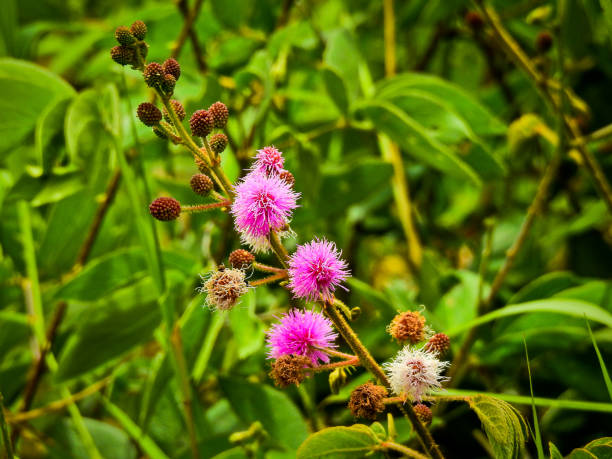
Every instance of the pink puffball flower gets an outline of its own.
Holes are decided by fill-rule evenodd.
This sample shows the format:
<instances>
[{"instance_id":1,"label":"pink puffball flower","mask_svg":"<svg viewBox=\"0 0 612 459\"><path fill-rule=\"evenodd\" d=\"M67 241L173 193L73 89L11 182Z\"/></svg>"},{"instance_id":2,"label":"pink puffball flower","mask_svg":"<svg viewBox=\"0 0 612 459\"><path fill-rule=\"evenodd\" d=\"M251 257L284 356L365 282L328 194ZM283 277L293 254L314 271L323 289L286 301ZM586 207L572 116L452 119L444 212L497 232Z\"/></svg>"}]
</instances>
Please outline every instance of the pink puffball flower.
<instances>
[{"instance_id":1,"label":"pink puffball flower","mask_svg":"<svg viewBox=\"0 0 612 459\"><path fill-rule=\"evenodd\" d=\"M423 396L432 389L440 389L442 382L447 381L446 377L442 376L442 372L447 368L448 362L440 361L437 353L410 346L405 346L396 356L392 361L384 364L383 366L389 379L390 386L393 392L398 396L405 395L414 401L420 402Z\"/></svg>"},{"instance_id":2,"label":"pink puffball flower","mask_svg":"<svg viewBox=\"0 0 612 459\"><path fill-rule=\"evenodd\" d=\"M338 347L334 342L338 335L333 330L331 321L319 313L308 310L301 311L297 309L293 309L279 318L280 322L272 326L267 333L268 358L276 359L284 355L302 355L311 359L314 366L321 362L329 362L329 356L318 348L328 349Z\"/></svg>"},{"instance_id":3,"label":"pink puffball flower","mask_svg":"<svg viewBox=\"0 0 612 459\"><path fill-rule=\"evenodd\" d=\"M321 299L325 301L332 301L335 288L350 275L345 261L340 258L341 252L337 249L335 244L324 239L315 239L309 243L299 246L294 254L290 257L288 271L290 280L288 284L295 297L304 298L311 302Z\"/></svg>"},{"instance_id":4,"label":"pink puffball flower","mask_svg":"<svg viewBox=\"0 0 612 459\"><path fill-rule=\"evenodd\" d=\"M277 176L267 176L257 171L253 171L243 178L235 188L235 199L230 210L234 217L236 229L241 233L243 241L252 245L254 249L263 249L267 247L265 243L271 230L276 231L285 230L300 194L293 191L291 186Z\"/></svg>"},{"instance_id":5,"label":"pink puffball flower","mask_svg":"<svg viewBox=\"0 0 612 459\"><path fill-rule=\"evenodd\" d=\"M262 172L268 175L274 174L277 175L283 171L284 159L281 152L273 146L267 146L257 151L256 160L252 167L254 171Z\"/></svg>"}]
</instances>

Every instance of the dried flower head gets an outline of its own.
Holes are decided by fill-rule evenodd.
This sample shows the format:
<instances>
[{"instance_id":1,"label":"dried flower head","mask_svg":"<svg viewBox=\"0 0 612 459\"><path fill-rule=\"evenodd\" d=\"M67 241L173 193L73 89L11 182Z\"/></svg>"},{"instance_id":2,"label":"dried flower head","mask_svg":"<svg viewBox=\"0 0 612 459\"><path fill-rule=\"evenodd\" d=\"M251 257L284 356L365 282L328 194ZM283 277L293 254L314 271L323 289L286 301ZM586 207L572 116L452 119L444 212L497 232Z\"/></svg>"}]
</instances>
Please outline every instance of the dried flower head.
<instances>
[{"instance_id":1,"label":"dried flower head","mask_svg":"<svg viewBox=\"0 0 612 459\"><path fill-rule=\"evenodd\" d=\"M258 150L257 149L256 160L251 168L255 171L258 171L267 174L278 174L283 171L284 159L281 152L273 146L268 146Z\"/></svg>"},{"instance_id":2,"label":"dried flower head","mask_svg":"<svg viewBox=\"0 0 612 459\"><path fill-rule=\"evenodd\" d=\"M160 87L164 83L164 79L165 75L163 71L162 65L156 62L150 62L145 68L143 72L144 80L148 87Z\"/></svg>"},{"instance_id":3,"label":"dried flower head","mask_svg":"<svg viewBox=\"0 0 612 459\"><path fill-rule=\"evenodd\" d=\"M214 127L219 129L223 129L226 125L229 117L229 112L227 106L223 103L218 101L214 103L209 107L208 111L212 116L214 120Z\"/></svg>"},{"instance_id":4,"label":"dried flower head","mask_svg":"<svg viewBox=\"0 0 612 459\"><path fill-rule=\"evenodd\" d=\"M209 140L211 149L217 154L221 154L225 149L228 143L228 139L226 135L222 133L218 133L211 136Z\"/></svg>"},{"instance_id":5,"label":"dried flower head","mask_svg":"<svg viewBox=\"0 0 612 459\"><path fill-rule=\"evenodd\" d=\"M277 386L283 388L292 384L299 385L305 378L305 370L311 366L311 361L308 357L301 355L282 355L271 364L271 370L269 374Z\"/></svg>"},{"instance_id":6,"label":"dried flower head","mask_svg":"<svg viewBox=\"0 0 612 459\"><path fill-rule=\"evenodd\" d=\"M385 387L373 384L370 381L355 388L351 394L348 406L354 417L374 420L379 414L383 412L385 408L384 399L387 395L387 391Z\"/></svg>"},{"instance_id":7,"label":"dried flower head","mask_svg":"<svg viewBox=\"0 0 612 459\"><path fill-rule=\"evenodd\" d=\"M172 58L168 58L162 65L165 74L169 74L173 76L177 82L181 74L181 70L180 65L176 59Z\"/></svg>"},{"instance_id":8,"label":"dried flower head","mask_svg":"<svg viewBox=\"0 0 612 459\"><path fill-rule=\"evenodd\" d=\"M430 424L433 418L433 414L431 410L426 404L419 403L415 405L414 404L413 408L419 420L425 425Z\"/></svg>"},{"instance_id":9,"label":"dried flower head","mask_svg":"<svg viewBox=\"0 0 612 459\"><path fill-rule=\"evenodd\" d=\"M128 46L134 43L136 39L128 27L120 26L115 31L115 37L118 43L123 46Z\"/></svg>"},{"instance_id":10,"label":"dried flower head","mask_svg":"<svg viewBox=\"0 0 612 459\"><path fill-rule=\"evenodd\" d=\"M309 243L299 246L289 261L289 286L295 297L304 298L311 301L322 299L326 301L331 301L336 287L349 276L346 262L340 258L341 252L336 248L335 244L324 239L315 239Z\"/></svg>"},{"instance_id":11,"label":"dried flower head","mask_svg":"<svg viewBox=\"0 0 612 459\"><path fill-rule=\"evenodd\" d=\"M319 361L328 362L330 357L321 349L337 347L334 342L337 336L332 327L331 321L319 313L308 310L301 311L294 308L280 318L280 322L272 326L267 333L268 357L276 359L284 355L301 355L310 358L313 365L317 365Z\"/></svg>"},{"instance_id":12,"label":"dried flower head","mask_svg":"<svg viewBox=\"0 0 612 459\"><path fill-rule=\"evenodd\" d=\"M245 275L244 271L235 269L227 269L221 266L204 281L204 286L199 290L207 293L206 303L209 307L221 310L229 310L237 303L238 299L248 291L248 287L245 281Z\"/></svg>"},{"instance_id":13,"label":"dried flower head","mask_svg":"<svg viewBox=\"0 0 612 459\"><path fill-rule=\"evenodd\" d=\"M388 327L388 332L392 337L400 342L404 342L408 341L412 344L415 344L424 339L426 330L425 323L425 318L419 311L406 311L396 315Z\"/></svg>"},{"instance_id":14,"label":"dried flower head","mask_svg":"<svg viewBox=\"0 0 612 459\"><path fill-rule=\"evenodd\" d=\"M207 195L213 188L214 186L213 182L210 177L204 174L196 174L191 177L190 182L191 189L197 194L203 196Z\"/></svg>"},{"instance_id":15,"label":"dried flower head","mask_svg":"<svg viewBox=\"0 0 612 459\"><path fill-rule=\"evenodd\" d=\"M214 121L210 113L206 110L198 110L193 113L189 121L192 135L199 137L206 137L212 130L214 126Z\"/></svg>"},{"instance_id":16,"label":"dried flower head","mask_svg":"<svg viewBox=\"0 0 612 459\"><path fill-rule=\"evenodd\" d=\"M162 118L162 114L160 110L153 104L149 102L145 102L140 104L137 108L137 115L140 121L147 126L153 126L159 123Z\"/></svg>"},{"instance_id":17,"label":"dried flower head","mask_svg":"<svg viewBox=\"0 0 612 459\"><path fill-rule=\"evenodd\" d=\"M181 207L180 203L176 199L169 197L161 197L156 199L150 204L149 209L152 216L158 220L163 221L170 221L175 219L179 216L181 211Z\"/></svg>"},{"instance_id":18,"label":"dried flower head","mask_svg":"<svg viewBox=\"0 0 612 459\"><path fill-rule=\"evenodd\" d=\"M295 182L295 179L292 173L286 170L284 170L279 174L279 178L289 184L289 185L293 186Z\"/></svg>"},{"instance_id":19,"label":"dried flower head","mask_svg":"<svg viewBox=\"0 0 612 459\"><path fill-rule=\"evenodd\" d=\"M431 337L425 345L425 349L432 352L435 352L441 355L445 354L450 348L450 338L446 334L442 333L438 333Z\"/></svg>"},{"instance_id":20,"label":"dried flower head","mask_svg":"<svg viewBox=\"0 0 612 459\"><path fill-rule=\"evenodd\" d=\"M132 63L134 58L134 51L130 48L122 46L116 46L111 49L110 53L112 59L117 63L124 66Z\"/></svg>"},{"instance_id":21,"label":"dried flower head","mask_svg":"<svg viewBox=\"0 0 612 459\"><path fill-rule=\"evenodd\" d=\"M175 113L180 121L181 121L185 118L186 114L183 105L178 101L174 99L173 98L170 102L170 103ZM166 109L164 107L163 114L164 118L168 123L172 123L172 121Z\"/></svg>"},{"instance_id":22,"label":"dried flower head","mask_svg":"<svg viewBox=\"0 0 612 459\"><path fill-rule=\"evenodd\" d=\"M392 391L398 396L404 394L416 401L421 401L423 395L432 389L437 389L441 387L441 383L447 379L441 375L443 371L448 365L448 362L439 361L435 353L409 346L405 346L392 361L384 364L383 366L387 373Z\"/></svg>"},{"instance_id":23,"label":"dried flower head","mask_svg":"<svg viewBox=\"0 0 612 459\"><path fill-rule=\"evenodd\" d=\"M267 237L271 230L277 231L283 230L288 223L293 209L297 207L296 201L299 196L283 181L276 176L268 176L255 172L251 172L240 181L235 187L235 199L230 212L234 215L236 229L241 233L243 241L256 250L267 247Z\"/></svg>"},{"instance_id":24,"label":"dried flower head","mask_svg":"<svg viewBox=\"0 0 612 459\"><path fill-rule=\"evenodd\" d=\"M142 21L138 20L133 22L130 28L131 33L139 40L144 40L145 37L147 32L147 28L146 24Z\"/></svg>"},{"instance_id":25,"label":"dried flower head","mask_svg":"<svg viewBox=\"0 0 612 459\"><path fill-rule=\"evenodd\" d=\"M233 268L240 269L245 269L251 266L251 265L255 260L255 256L250 252L246 250L242 249L238 249L231 252L228 259L230 264Z\"/></svg>"}]
</instances>

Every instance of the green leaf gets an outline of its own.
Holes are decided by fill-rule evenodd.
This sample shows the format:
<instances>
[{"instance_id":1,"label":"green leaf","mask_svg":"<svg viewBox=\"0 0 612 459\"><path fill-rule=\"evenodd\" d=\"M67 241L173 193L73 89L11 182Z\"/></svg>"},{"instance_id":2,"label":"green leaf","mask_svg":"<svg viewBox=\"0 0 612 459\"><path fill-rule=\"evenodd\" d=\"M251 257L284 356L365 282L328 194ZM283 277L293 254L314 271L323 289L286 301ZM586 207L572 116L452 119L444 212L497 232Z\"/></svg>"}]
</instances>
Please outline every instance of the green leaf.
<instances>
[{"instance_id":1,"label":"green leaf","mask_svg":"<svg viewBox=\"0 0 612 459\"><path fill-rule=\"evenodd\" d=\"M510 459L522 457L521 454L527 438L527 426L524 420L518 411L509 404L499 399L485 395L475 395L466 400L471 408L478 416L497 459Z\"/></svg>"},{"instance_id":2,"label":"green leaf","mask_svg":"<svg viewBox=\"0 0 612 459\"><path fill-rule=\"evenodd\" d=\"M342 29L338 29L329 32L323 58L324 63L329 67L335 70L345 84L349 100L356 98L359 94L359 69L362 58L353 38L348 31Z\"/></svg>"},{"instance_id":3,"label":"green leaf","mask_svg":"<svg viewBox=\"0 0 612 459\"><path fill-rule=\"evenodd\" d=\"M285 393L261 384L251 384L240 379L221 378L220 387L227 397L237 416L247 425L259 420L265 429L276 443L290 450L296 450L307 436L308 428L298 409Z\"/></svg>"},{"instance_id":4,"label":"green leaf","mask_svg":"<svg viewBox=\"0 0 612 459\"><path fill-rule=\"evenodd\" d=\"M361 424L357 424L350 427L332 427L324 429L309 436L297 451L297 459L313 459L317 458L340 459L351 459L357 457L364 457L368 453L373 452L380 441L375 432L370 428ZM369 454L368 457L376 457Z\"/></svg>"},{"instance_id":5,"label":"green leaf","mask_svg":"<svg viewBox=\"0 0 612 459\"><path fill-rule=\"evenodd\" d=\"M580 280L573 273L562 271L559 271L546 274L532 281L512 296L508 302L510 304L515 304L547 298L568 288L580 285Z\"/></svg>"},{"instance_id":6,"label":"green leaf","mask_svg":"<svg viewBox=\"0 0 612 459\"><path fill-rule=\"evenodd\" d=\"M591 340L598 359L603 377L610 398L612 401L612 381L609 374L604 360L602 356L594 336L589 323L586 319L586 323Z\"/></svg>"},{"instance_id":7,"label":"green leaf","mask_svg":"<svg viewBox=\"0 0 612 459\"><path fill-rule=\"evenodd\" d=\"M256 301L256 289L250 289L249 292L242 297L239 302L229 313L229 322L236 342L238 358L242 360L255 353L263 346L264 336L264 323L255 315Z\"/></svg>"},{"instance_id":8,"label":"green leaf","mask_svg":"<svg viewBox=\"0 0 612 459\"><path fill-rule=\"evenodd\" d=\"M604 13L604 18L607 26L609 39L612 43L612 0L599 0Z\"/></svg>"},{"instance_id":9,"label":"green leaf","mask_svg":"<svg viewBox=\"0 0 612 459\"><path fill-rule=\"evenodd\" d=\"M549 442L549 445L550 459L563 459L563 457L562 455L556 446L551 442Z\"/></svg>"},{"instance_id":10,"label":"green leaf","mask_svg":"<svg viewBox=\"0 0 612 459\"><path fill-rule=\"evenodd\" d=\"M360 103L356 109L364 113L373 123L377 130L386 134L411 156L435 169L455 177L468 180L477 185L481 185L481 180L471 167L459 158L451 149L434 138L423 126L398 107L386 101L373 100Z\"/></svg>"},{"instance_id":11,"label":"green leaf","mask_svg":"<svg viewBox=\"0 0 612 459\"><path fill-rule=\"evenodd\" d=\"M328 94L338 109L343 115L347 115L349 110L349 101L346 86L340 74L334 69L328 66L323 66L320 71Z\"/></svg>"},{"instance_id":12,"label":"green leaf","mask_svg":"<svg viewBox=\"0 0 612 459\"><path fill-rule=\"evenodd\" d=\"M612 327L612 314L601 308L593 304L578 300L556 299L550 299L534 301L521 304L511 305L505 307L491 312L446 331L449 336L454 336L470 328L484 324L503 317L534 312L539 312L558 313L573 317L581 317L585 316L590 320Z\"/></svg>"},{"instance_id":13,"label":"green leaf","mask_svg":"<svg viewBox=\"0 0 612 459\"><path fill-rule=\"evenodd\" d=\"M52 73L32 63L13 59L3 58L0 62L0 85L4 95L0 100L0 152L5 151L16 145L33 130L40 115L48 105L65 98L71 97L75 92L70 85Z\"/></svg>"},{"instance_id":14,"label":"green leaf","mask_svg":"<svg viewBox=\"0 0 612 459\"><path fill-rule=\"evenodd\" d=\"M48 105L41 115L36 125L35 134L35 146L38 159L44 173L50 172L52 167L59 156L64 146L64 119L71 101L70 97L56 101L58 102Z\"/></svg>"},{"instance_id":15,"label":"green leaf","mask_svg":"<svg viewBox=\"0 0 612 459\"><path fill-rule=\"evenodd\" d=\"M612 458L612 437L605 437L592 441L582 448L576 448L566 457L569 459L608 459Z\"/></svg>"}]
</instances>

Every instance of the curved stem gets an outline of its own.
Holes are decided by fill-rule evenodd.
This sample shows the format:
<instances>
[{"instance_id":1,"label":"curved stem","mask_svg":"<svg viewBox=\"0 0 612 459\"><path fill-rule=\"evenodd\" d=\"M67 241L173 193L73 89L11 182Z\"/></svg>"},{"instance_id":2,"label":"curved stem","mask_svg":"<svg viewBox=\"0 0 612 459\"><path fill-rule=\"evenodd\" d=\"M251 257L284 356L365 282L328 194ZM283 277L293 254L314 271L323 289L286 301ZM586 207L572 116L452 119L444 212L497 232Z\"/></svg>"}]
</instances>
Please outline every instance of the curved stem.
<instances>
[{"instance_id":1,"label":"curved stem","mask_svg":"<svg viewBox=\"0 0 612 459\"><path fill-rule=\"evenodd\" d=\"M283 245L277 232L272 230L270 233L269 240L273 250L277 256L282 265L286 268L288 263L289 258L289 254Z\"/></svg>"},{"instance_id":2,"label":"curved stem","mask_svg":"<svg viewBox=\"0 0 612 459\"><path fill-rule=\"evenodd\" d=\"M287 271L283 268L279 268L272 266L267 265L257 262L253 262L252 265L254 269L265 272L269 272L276 273L285 272Z\"/></svg>"},{"instance_id":3,"label":"curved stem","mask_svg":"<svg viewBox=\"0 0 612 459\"><path fill-rule=\"evenodd\" d=\"M424 455L412 449L400 444L394 442L388 441L384 441L386 442L382 442L377 446L381 449L388 450L392 450L400 453L409 458L420 459L428 459Z\"/></svg>"},{"instance_id":4,"label":"curved stem","mask_svg":"<svg viewBox=\"0 0 612 459\"><path fill-rule=\"evenodd\" d=\"M349 366L355 366L359 364L359 358L355 356L353 358L336 362L325 364L310 368L310 370L317 372L324 371L332 370L338 368Z\"/></svg>"},{"instance_id":5,"label":"curved stem","mask_svg":"<svg viewBox=\"0 0 612 459\"><path fill-rule=\"evenodd\" d=\"M202 212L219 208L228 207L232 202L226 199L225 201L199 205L185 206L181 206L181 211L184 212L193 213L198 212Z\"/></svg>"},{"instance_id":6,"label":"curved stem","mask_svg":"<svg viewBox=\"0 0 612 459\"><path fill-rule=\"evenodd\" d=\"M254 287L266 284L285 279L287 278L287 274L286 271L283 271L268 277L250 282L249 283L250 286Z\"/></svg>"}]
</instances>

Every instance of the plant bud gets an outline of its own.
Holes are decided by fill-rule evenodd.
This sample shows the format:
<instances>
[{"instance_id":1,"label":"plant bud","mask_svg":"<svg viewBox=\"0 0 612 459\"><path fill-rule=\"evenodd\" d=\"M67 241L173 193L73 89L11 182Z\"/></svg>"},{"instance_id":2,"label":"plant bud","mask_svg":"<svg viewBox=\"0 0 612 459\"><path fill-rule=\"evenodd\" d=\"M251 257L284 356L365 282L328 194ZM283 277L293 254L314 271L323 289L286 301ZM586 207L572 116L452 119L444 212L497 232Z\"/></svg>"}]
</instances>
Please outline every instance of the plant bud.
<instances>
[{"instance_id":1,"label":"plant bud","mask_svg":"<svg viewBox=\"0 0 612 459\"><path fill-rule=\"evenodd\" d=\"M391 336L400 342L408 341L413 344L417 343L425 338L425 317L417 311L407 311L396 315L389 326L388 331Z\"/></svg>"},{"instance_id":2,"label":"plant bud","mask_svg":"<svg viewBox=\"0 0 612 459\"><path fill-rule=\"evenodd\" d=\"M158 220L163 221L170 221L176 219L180 215L181 209L180 203L176 199L169 197L161 197L156 199L150 204L149 209L152 216Z\"/></svg>"},{"instance_id":3,"label":"plant bud","mask_svg":"<svg viewBox=\"0 0 612 459\"><path fill-rule=\"evenodd\" d=\"M299 385L305 378L305 369L309 368L312 364L310 359L308 357L300 355L283 355L274 361L271 366L270 376L278 387L284 388L292 384Z\"/></svg>"},{"instance_id":4,"label":"plant bud","mask_svg":"<svg viewBox=\"0 0 612 459\"><path fill-rule=\"evenodd\" d=\"M124 66L132 63L134 56L134 51L130 48L122 46L115 46L110 50L111 57L115 62L119 64Z\"/></svg>"},{"instance_id":5,"label":"plant bud","mask_svg":"<svg viewBox=\"0 0 612 459\"><path fill-rule=\"evenodd\" d=\"M465 21L470 28L475 31L481 30L484 25L484 22L482 17L478 12L474 11L468 11L465 16Z\"/></svg>"},{"instance_id":6,"label":"plant bud","mask_svg":"<svg viewBox=\"0 0 612 459\"><path fill-rule=\"evenodd\" d=\"M387 395L387 391L385 387L373 384L368 382L355 388L351 394L348 406L355 418L363 418L372 420L376 419L377 415L383 412L385 408L384 399Z\"/></svg>"},{"instance_id":7,"label":"plant bud","mask_svg":"<svg viewBox=\"0 0 612 459\"><path fill-rule=\"evenodd\" d=\"M340 367L333 370L329 375L328 381L329 381L330 390L332 394L338 394L341 388L346 384L347 378L347 373L345 369Z\"/></svg>"},{"instance_id":8,"label":"plant bud","mask_svg":"<svg viewBox=\"0 0 612 459\"><path fill-rule=\"evenodd\" d=\"M415 413L420 421L425 425L427 425L431 423L433 416L431 409L426 405L420 403L413 406Z\"/></svg>"},{"instance_id":9,"label":"plant bud","mask_svg":"<svg viewBox=\"0 0 612 459\"><path fill-rule=\"evenodd\" d=\"M232 267L238 269L245 269L250 267L255 260L255 256L250 252L246 250L242 249L238 249L231 252L229 256L229 262Z\"/></svg>"},{"instance_id":10,"label":"plant bud","mask_svg":"<svg viewBox=\"0 0 612 459\"><path fill-rule=\"evenodd\" d=\"M212 130L214 126L214 122L213 118L207 110L198 110L194 112L190 119L190 126L192 135L199 137L206 137Z\"/></svg>"},{"instance_id":11,"label":"plant bud","mask_svg":"<svg viewBox=\"0 0 612 459\"><path fill-rule=\"evenodd\" d=\"M551 48L553 44L553 38L550 32L546 31L541 31L536 38L536 48L540 53L544 53L548 52Z\"/></svg>"},{"instance_id":12,"label":"plant bud","mask_svg":"<svg viewBox=\"0 0 612 459\"><path fill-rule=\"evenodd\" d=\"M228 110L226 105L221 102L215 102L208 109L214 120L214 127L216 128L223 129L226 125L228 120L229 114Z\"/></svg>"},{"instance_id":13,"label":"plant bud","mask_svg":"<svg viewBox=\"0 0 612 459\"><path fill-rule=\"evenodd\" d=\"M197 156L194 155L194 160L196 165L198 169L202 174L206 173L210 170L209 169L205 162ZM201 148L202 153L206 155L205 149Z\"/></svg>"},{"instance_id":14,"label":"plant bud","mask_svg":"<svg viewBox=\"0 0 612 459\"><path fill-rule=\"evenodd\" d=\"M130 30L134 37L139 40L144 40L145 37L147 32L147 27L145 23L142 21L138 20L134 22L133 22L130 28Z\"/></svg>"},{"instance_id":15,"label":"plant bud","mask_svg":"<svg viewBox=\"0 0 612 459\"><path fill-rule=\"evenodd\" d=\"M181 72L180 63L179 65L178 61L173 58L169 58L163 63L163 67L164 73L172 75L178 82L178 78L179 79Z\"/></svg>"},{"instance_id":16,"label":"plant bud","mask_svg":"<svg viewBox=\"0 0 612 459\"><path fill-rule=\"evenodd\" d=\"M167 95L171 95L173 92L176 84L176 80L173 76L169 74L165 74L164 79L162 85L162 89Z\"/></svg>"},{"instance_id":17,"label":"plant bud","mask_svg":"<svg viewBox=\"0 0 612 459\"><path fill-rule=\"evenodd\" d=\"M292 186L294 185L295 181L295 179L292 173L286 170L284 170L279 174L279 178L284 181L288 184Z\"/></svg>"},{"instance_id":18,"label":"plant bud","mask_svg":"<svg viewBox=\"0 0 612 459\"><path fill-rule=\"evenodd\" d=\"M161 64L155 62L150 62L145 68L143 73L145 82L148 86L153 88L157 87L161 87L164 82L164 73Z\"/></svg>"},{"instance_id":19,"label":"plant bud","mask_svg":"<svg viewBox=\"0 0 612 459\"><path fill-rule=\"evenodd\" d=\"M228 139L226 135L222 133L218 133L211 136L209 140L210 146L213 151L217 154L221 154L225 149L228 143Z\"/></svg>"},{"instance_id":20,"label":"plant bud","mask_svg":"<svg viewBox=\"0 0 612 459\"><path fill-rule=\"evenodd\" d=\"M118 43L123 46L128 46L134 43L137 40L131 32L130 29L124 26L119 26L115 31L115 37Z\"/></svg>"},{"instance_id":21,"label":"plant bud","mask_svg":"<svg viewBox=\"0 0 612 459\"><path fill-rule=\"evenodd\" d=\"M160 129L159 127L155 126L153 126L153 131L155 135L161 139L167 140L168 138L165 132Z\"/></svg>"},{"instance_id":22,"label":"plant bud","mask_svg":"<svg viewBox=\"0 0 612 459\"><path fill-rule=\"evenodd\" d=\"M207 175L201 174L196 174L191 177L190 184L192 190L197 194L202 196L206 195L213 189L214 185L211 179Z\"/></svg>"},{"instance_id":23,"label":"plant bud","mask_svg":"<svg viewBox=\"0 0 612 459\"><path fill-rule=\"evenodd\" d=\"M218 270L212 273L208 279L204 283L204 287L200 290L207 293L206 303L211 307L220 310L228 310L234 307L239 298L247 292L248 288L245 279L245 272L235 269L226 269L221 265Z\"/></svg>"},{"instance_id":24,"label":"plant bud","mask_svg":"<svg viewBox=\"0 0 612 459\"><path fill-rule=\"evenodd\" d=\"M174 99L173 98L170 102L170 103L174 110L177 116L180 121L184 120L184 119L186 115L183 105L178 101ZM168 123L172 123L172 121L166 109L164 108L163 110L163 114L164 118Z\"/></svg>"},{"instance_id":25,"label":"plant bud","mask_svg":"<svg viewBox=\"0 0 612 459\"><path fill-rule=\"evenodd\" d=\"M450 338L446 334L442 333L438 333L431 337L425 346L425 349L431 352L436 352L441 355L442 355L448 351L450 347Z\"/></svg>"},{"instance_id":26,"label":"plant bud","mask_svg":"<svg viewBox=\"0 0 612 459\"><path fill-rule=\"evenodd\" d=\"M144 102L139 105L137 109L137 115L140 121L147 126L153 126L157 124L161 121L162 117L161 111L153 104L148 102Z\"/></svg>"}]
</instances>

